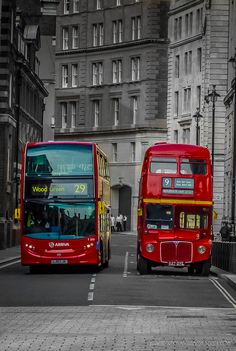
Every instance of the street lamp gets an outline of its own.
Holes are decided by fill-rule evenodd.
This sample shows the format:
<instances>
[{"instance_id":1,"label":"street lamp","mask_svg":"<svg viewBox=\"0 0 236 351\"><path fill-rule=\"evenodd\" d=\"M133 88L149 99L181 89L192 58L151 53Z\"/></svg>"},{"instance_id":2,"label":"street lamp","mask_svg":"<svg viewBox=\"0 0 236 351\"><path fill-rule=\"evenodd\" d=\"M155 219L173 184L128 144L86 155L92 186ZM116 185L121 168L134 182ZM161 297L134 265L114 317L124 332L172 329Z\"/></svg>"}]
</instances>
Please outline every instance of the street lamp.
<instances>
[{"instance_id":1,"label":"street lamp","mask_svg":"<svg viewBox=\"0 0 236 351\"><path fill-rule=\"evenodd\" d=\"M193 116L196 120L196 145L199 145L200 133L199 134L200 129L199 124L199 118L200 118L204 117L200 114L200 109L198 108L197 107L196 112Z\"/></svg>"},{"instance_id":2,"label":"street lamp","mask_svg":"<svg viewBox=\"0 0 236 351\"><path fill-rule=\"evenodd\" d=\"M234 119L232 123L233 146L232 159L232 183L231 202L231 222L233 235L235 235L235 183L236 169L235 171L236 164L235 160L236 156L236 139L235 135L236 127L236 47L234 57L231 57L228 61L232 63L234 70L234 78L232 82L232 88L234 88Z\"/></svg>"},{"instance_id":3,"label":"street lamp","mask_svg":"<svg viewBox=\"0 0 236 351\"><path fill-rule=\"evenodd\" d=\"M212 175L214 175L214 142L215 124L215 102L216 102L218 97L220 97L220 96L216 91L216 85L213 85L213 88L211 92L210 93L208 89L208 93L205 97L205 101L208 105L211 100L212 104L212 150L211 154L212 158Z\"/></svg>"}]
</instances>

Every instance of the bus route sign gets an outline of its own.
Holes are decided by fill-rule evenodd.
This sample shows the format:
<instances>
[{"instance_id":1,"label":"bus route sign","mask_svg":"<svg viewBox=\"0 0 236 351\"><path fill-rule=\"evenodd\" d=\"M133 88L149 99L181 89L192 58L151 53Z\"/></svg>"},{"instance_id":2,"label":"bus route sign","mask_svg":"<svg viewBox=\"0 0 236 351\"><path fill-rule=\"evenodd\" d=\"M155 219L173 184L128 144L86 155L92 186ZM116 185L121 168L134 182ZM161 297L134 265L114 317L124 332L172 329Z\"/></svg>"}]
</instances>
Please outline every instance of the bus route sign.
<instances>
[{"instance_id":1,"label":"bus route sign","mask_svg":"<svg viewBox=\"0 0 236 351\"><path fill-rule=\"evenodd\" d=\"M79 195L88 195L88 184L86 183L81 183L77 182L79 183L62 183L42 184L44 183L38 184L31 184L30 192L32 196L36 197L41 196L58 196Z\"/></svg>"}]
</instances>

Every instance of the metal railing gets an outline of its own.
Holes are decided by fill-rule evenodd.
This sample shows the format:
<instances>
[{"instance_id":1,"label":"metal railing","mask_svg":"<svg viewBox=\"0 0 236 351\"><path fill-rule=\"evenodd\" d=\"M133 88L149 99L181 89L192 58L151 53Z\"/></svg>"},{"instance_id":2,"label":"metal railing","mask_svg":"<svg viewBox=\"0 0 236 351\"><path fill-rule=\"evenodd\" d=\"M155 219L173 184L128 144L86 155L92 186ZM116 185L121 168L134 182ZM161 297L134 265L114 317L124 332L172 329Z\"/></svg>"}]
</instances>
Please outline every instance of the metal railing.
<instances>
[{"instance_id":1,"label":"metal railing","mask_svg":"<svg viewBox=\"0 0 236 351\"><path fill-rule=\"evenodd\" d=\"M221 269L231 273L236 273L236 242L213 242L212 251L212 265L213 265Z\"/></svg>"}]
</instances>

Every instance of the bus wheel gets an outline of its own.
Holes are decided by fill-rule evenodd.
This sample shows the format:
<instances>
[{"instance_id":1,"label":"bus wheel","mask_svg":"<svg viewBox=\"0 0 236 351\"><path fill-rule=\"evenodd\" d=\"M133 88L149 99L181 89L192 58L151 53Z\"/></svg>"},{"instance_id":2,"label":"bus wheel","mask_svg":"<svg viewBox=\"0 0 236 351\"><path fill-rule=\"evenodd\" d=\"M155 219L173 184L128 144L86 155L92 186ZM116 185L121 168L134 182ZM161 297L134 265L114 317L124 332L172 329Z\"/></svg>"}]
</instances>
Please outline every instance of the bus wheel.
<instances>
[{"instance_id":1,"label":"bus wheel","mask_svg":"<svg viewBox=\"0 0 236 351\"><path fill-rule=\"evenodd\" d=\"M145 275L151 272L151 267L147 260L145 259L139 254L137 260L137 267L140 274L141 275Z\"/></svg>"},{"instance_id":2,"label":"bus wheel","mask_svg":"<svg viewBox=\"0 0 236 351\"><path fill-rule=\"evenodd\" d=\"M31 274L35 274L39 272L40 268L39 266L35 265L30 265L29 268L29 273Z\"/></svg>"},{"instance_id":3,"label":"bus wheel","mask_svg":"<svg viewBox=\"0 0 236 351\"><path fill-rule=\"evenodd\" d=\"M195 267L191 266L189 267L188 268L188 274L193 275L194 273L194 268Z\"/></svg>"},{"instance_id":4,"label":"bus wheel","mask_svg":"<svg viewBox=\"0 0 236 351\"><path fill-rule=\"evenodd\" d=\"M104 263L103 266L105 268L107 268L109 265L109 260L111 256L110 247L110 240L108 243L107 258L106 258Z\"/></svg>"},{"instance_id":5,"label":"bus wheel","mask_svg":"<svg viewBox=\"0 0 236 351\"><path fill-rule=\"evenodd\" d=\"M209 276L210 272L211 262L210 258L209 260L204 261L198 264L197 268L196 269L197 274L201 276Z\"/></svg>"}]
</instances>

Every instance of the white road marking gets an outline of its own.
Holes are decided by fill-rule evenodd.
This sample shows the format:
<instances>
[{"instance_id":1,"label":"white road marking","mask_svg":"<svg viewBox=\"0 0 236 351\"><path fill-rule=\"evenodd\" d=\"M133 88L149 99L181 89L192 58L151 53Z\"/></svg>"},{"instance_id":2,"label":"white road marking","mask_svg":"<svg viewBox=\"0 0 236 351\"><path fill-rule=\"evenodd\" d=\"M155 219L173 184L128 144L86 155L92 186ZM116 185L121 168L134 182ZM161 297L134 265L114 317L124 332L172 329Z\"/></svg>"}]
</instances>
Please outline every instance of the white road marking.
<instances>
[{"instance_id":1,"label":"white road marking","mask_svg":"<svg viewBox=\"0 0 236 351\"><path fill-rule=\"evenodd\" d=\"M94 295L94 293L93 292L89 292L88 295L88 301L93 301Z\"/></svg>"},{"instance_id":2,"label":"white road marking","mask_svg":"<svg viewBox=\"0 0 236 351\"><path fill-rule=\"evenodd\" d=\"M90 282L88 296L88 301L93 301L94 297L94 292L93 292L95 288L96 274L93 274Z\"/></svg>"},{"instance_id":3,"label":"white road marking","mask_svg":"<svg viewBox=\"0 0 236 351\"><path fill-rule=\"evenodd\" d=\"M133 309L137 308L138 309L142 308L143 309L167 309L176 309L192 311L196 311L215 310L226 310L233 309L230 307L197 307L177 306L171 306L151 305L146 305L148 306L142 305L104 305L106 304L96 305L94 303L93 307L113 307L119 309L125 309L123 308L129 309L133 308Z\"/></svg>"},{"instance_id":4,"label":"white road marking","mask_svg":"<svg viewBox=\"0 0 236 351\"><path fill-rule=\"evenodd\" d=\"M221 293L228 301L235 309L236 307L236 302L235 300L224 287L220 284L218 280L214 278L209 278L209 279L217 288Z\"/></svg>"},{"instance_id":5,"label":"white road marking","mask_svg":"<svg viewBox=\"0 0 236 351\"><path fill-rule=\"evenodd\" d=\"M124 268L123 277L127 277L128 271L128 259L129 253L127 250L125 257L125 261Z\"/></svg>"},{"instance_id":6,"label":"white road marking","mask_svg":"<svg viewBox=\"0 0 236 351\"><path fill-rule=\"evenodd\" d=\"M0 267L0 269L2 269L9 266L13 265L20 262L20 260L15 261L4 265L2 265Z\"/></svg>"}]
</instances>

